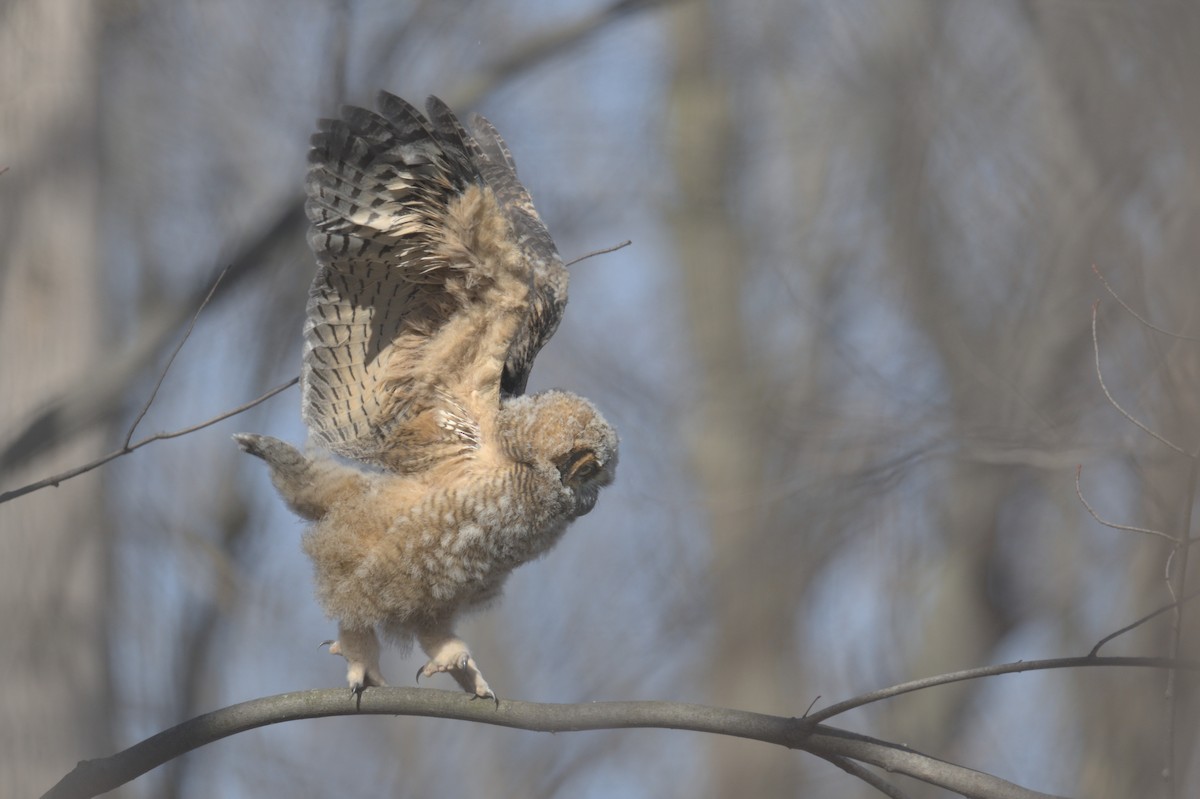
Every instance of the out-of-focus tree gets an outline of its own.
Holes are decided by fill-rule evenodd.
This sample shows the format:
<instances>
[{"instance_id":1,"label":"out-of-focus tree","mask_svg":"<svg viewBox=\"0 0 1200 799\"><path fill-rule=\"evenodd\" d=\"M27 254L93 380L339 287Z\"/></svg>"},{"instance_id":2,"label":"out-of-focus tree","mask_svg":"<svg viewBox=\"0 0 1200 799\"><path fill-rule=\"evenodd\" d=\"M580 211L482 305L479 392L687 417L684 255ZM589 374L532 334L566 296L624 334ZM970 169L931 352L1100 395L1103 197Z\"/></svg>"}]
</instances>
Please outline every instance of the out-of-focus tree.
<instances>
[{"instance_id":1,"label":"out-of-focus tree","mask_svg":"<svg viewBox=\"0 0 1200 799\"><path fill-rule=\"evenodd\" d=\"M14 0L0 13L0 220L0 430L10 434L29 422L49 394L76 387L83 374L100 383L105 346L102 333L105 309L99 301L98 191L96 86L97 20L93 5L65 0ZM102 481L93 473L64 486L0 506L0 669L0 792L7 796L37 796L81 758L112 747L108 664L110 526ZM108 418L89 405L86 393L74 392L75 401L42 421L42 435L74 434L71 444L16 462L5 456L0 478L5 486L20 484L93 458L101 441L95 426Z\"/></svg>"}]
</instances>

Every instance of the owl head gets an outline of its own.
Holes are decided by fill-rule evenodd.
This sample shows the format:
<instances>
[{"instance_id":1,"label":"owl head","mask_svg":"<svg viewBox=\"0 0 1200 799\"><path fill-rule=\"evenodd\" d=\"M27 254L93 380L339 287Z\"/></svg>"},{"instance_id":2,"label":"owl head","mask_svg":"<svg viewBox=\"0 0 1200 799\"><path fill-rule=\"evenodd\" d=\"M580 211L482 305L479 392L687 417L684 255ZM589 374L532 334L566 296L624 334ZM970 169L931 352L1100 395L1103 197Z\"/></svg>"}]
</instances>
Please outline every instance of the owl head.
<instances>
[{"instance_id":1,"label":"owl head","mask_svg":"<svg viewBox=\"0 0 1200 799\"><path fill-rule=\"evenodd\" d=\"M507 428L511 454L517 459L555 470L562 485L571 494L574 504L572 519L592 511L601 488L613 482L618 456L618 438L616 432L590 401L559 389L536 394L506 399L501 414Z\"/></svg>"}]
</instances>

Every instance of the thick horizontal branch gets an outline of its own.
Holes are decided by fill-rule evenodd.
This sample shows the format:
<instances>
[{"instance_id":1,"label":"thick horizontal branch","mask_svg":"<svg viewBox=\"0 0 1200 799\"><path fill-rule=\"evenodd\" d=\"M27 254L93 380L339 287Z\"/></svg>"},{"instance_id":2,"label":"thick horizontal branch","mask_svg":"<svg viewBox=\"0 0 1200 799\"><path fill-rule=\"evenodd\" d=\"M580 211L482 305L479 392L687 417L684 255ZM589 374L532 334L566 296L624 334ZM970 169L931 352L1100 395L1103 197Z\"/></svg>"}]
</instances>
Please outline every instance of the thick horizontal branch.
<instances>
[{"instance_id":1,"label":"thick horizontal branch","mask_svg":"<svg viewBox=\"0 0 1200 799\"><path fill-rule=\"evenodd\" d=\"M369 688L357 703L345 689L328 689L284 694L245 702L196 717L107 758L83 761L46 794L42 799L82 799L105 793L184 753L229 736L271 724L303 719L356 715L409 715L464 720L532 731L553 732L630 728L656 728L684 730L746 738L809 752L826 759L856 761L915 778L977 799L1046 799L1046 794L1030 791L996 777L933 758L905 747L806 720L691 704L654 701L603 702L580 704L550 704L503 700L498 707L489 702L477 702L462 693L420 688Z\"/></svg>"}]
</instances>

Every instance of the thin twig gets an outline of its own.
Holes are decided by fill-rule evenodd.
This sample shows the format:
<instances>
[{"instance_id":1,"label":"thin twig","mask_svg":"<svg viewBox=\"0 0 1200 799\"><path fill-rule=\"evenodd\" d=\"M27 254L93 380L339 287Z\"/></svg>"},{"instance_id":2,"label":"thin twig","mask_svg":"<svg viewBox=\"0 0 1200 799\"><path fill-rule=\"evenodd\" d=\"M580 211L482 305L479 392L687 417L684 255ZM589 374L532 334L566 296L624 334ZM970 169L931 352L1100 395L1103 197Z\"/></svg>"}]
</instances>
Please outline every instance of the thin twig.
<instances>
[{"instance_id":1,"label":"thin twig","mask_svg":"<svg viewBox=\"0 0 1200 799\"><path fill-rule=\"evenodd\" d=\"M158 433L105 455L90 462L12 490L0 494L0 504L50 486L57 486L61 483L97 468L117 458L128 454L152 442L175 438L200 430L237 415L256 406L298 383L300 378L296 377L287 382L276 387L254 400L198 424L174 431Z\"/></svg>"},{"instance_id":2,"label":"thin twig","mask_svg":"<svg viewBox=\"0 0 1200 799\"><path fill-rule=\"evenodd\" d=\"M1089 514L1099 523L1109 528L1117 530L1145 534L1160 537L1174 544L1179 544L1178 539L1167 533L1158 530L1119 524L1109 521L1101 517L1088 502L1083 495L1080 482L1082 465L1078 465L1075 484L1077 496Z\"/></svg>"},{"instance_id":3,"label":"thin twig","mask_svg":"<svg viewBox=\"0 0 1200 799\"><path fill-rule=\"evenodd\" d=\"M1137 312L1113 289L1094 263L1092 270L1109 294L1132 316L1144 326L1154 331L1180 340L1192 342L1200 342L1200 337L1194 337L1176 333L1164 329L1155 325Z\"/></svg>"},{"instance_id":4,"label":"thin twig","mask_svg":"<svg viewBox=\"0 0 1200 799\"><path fill-rule=\"evenodd\" d=\"M1200 595L1200 589L1196 590L1149 613L1129 624L1107 635L1098 641L1089 653L1089 657L1097 656L1100 649L1103 645L1125 633L1172 609L1176 608Z\"/></svg>"},{"instance_id":5,"label":"thin twig","mask_svg":"<svg viewBox=\"0 0 1200 799\"><path fill-rule=\"evenodd\" d=\"M1175 544L1167 559L1165 567L1165 580L1172 602L1165 606L1102 639L1091 651L1094 655L1103 644L1121 634L1137 627L1167 610L1175 609L1171 632L1170 657L1175 658L1181 650L1185 602L1197 593L1186 594L1189 547L1195 539L1190 536L1192 511L1200 484L1200 466L1195 455L1186 452L1152 431L1136 420L1115 402L1104 383L1100 370L1100 359L1096 330L1097 302L1093 305L1092 320L1093 341L1096 353L1096 369L1102 387L1110 402L1131 422L1163 443L1191 459L1189 470L1190 496L1186 504L1185 515L1181 536L1176 538L1154 530L1107 525L1111 527L1166 537ZM1177 795L1176 762L1175 756L1178 721L1178 705L1176 698L1177 671L1172 669L1168 671L1165 691L1166 709L1166 728L1163 775L1165 795L1172 799ZM1175 333L1156 326L1133 309L1111 286L1093 263L1092 270L1105 288L1127 313L1148 329L1183 341L1200 342L1200 338ZM1077 492L1092 516L1103 523L1087 504L1079 488L1079 478L1077 473ZM1177 555L1179 563L1172 577L1172 565Z\"/></svg>"},{"instance_id":6,"label":"thin twig","mask_svg":"<svg viewBox=\"0 0 1200 799\"><path fill-rule=\"evenodd\" d=\"M1171 550L1165 562L1164 567L1163 578L1168 592L1173 602L1179 601L1171 578L1173 561L1179 549L1176 548Z\"/></svg>"},{"instance_id":7,"label":"thin twig","mask_svg":"<svg viewBox=\"0 0 1200 799\"><path fill-rule=\"evenodd\" d=\"M1167 705L1167 737L1164 754L1165 760L1164 773L1168 797L1177 797L1176 758L1176 748L1178 721L1178 704L1176 700L1178 677L1178 672L1173 669L1168 672L1165 693ZM1177 581L1173 586L1168 578L1172 599L1185 595L1190 547L1185 533L1176 549L1171 554L1178 553ZM1200 485L1200 464L1194 458L1190 464L1189 475L1190 493L1186 503L1182 530L1191 531L1192 512ZM1182 650L1185 604L1177 599L1172 625L1170 656L1175 659Z\"/></svg>"},{"instance_id":8,"label":"thin twig","mask_svg":"<svg viewBox=\"0 0 1200 799\"><path fill-rule=\"evenodd\" d=\"M212 298L218 286L232 266L228 264L217 276L208 292L193 315L181 339L167 360L147 400L136 416L129 428L123 444L123 449L128 449L136 428L148 412L158 393L174 361L193 331L199 316Z\"/></svg>"},{"instance_id":9,"label":"thin twig","mask_svg":"<svg viewBox=\"0 0 1200 799\"><path fill-rule=\"evenodd\" d=\"M823 759L839 768L852 776L856 777L892 799L909 799L909 795L897 787L886 781L881 776L852 760L839 756L824 756Z\"/></svg>"},{"instance_id":10,"label":"thin twig","mask_svg":"<svg viewBox=\"0 0 1200 799\"><path fill-rule=\"evenodd\" d=\"M1129 421L1144 432L1175 451L1190 458L1194 458L1197 456L1187 452L1175 444L1137 420L1118 403L1110 392L1104 381L1101 369L1100 354L1097 331L1097 312L1099 300L1092 305L1092 335L1094 348L1096 373L1103 392L1111 405Z\"/></svg>"},{"instance_id":11,"label":"thin twig","mask_svg":"<svg viewBox=\"0 0 1200 799\"><path fill-rule=\"evenodd\" d=\"M1153 657L1130 657L1118 656L1102 657L1082 656L1024 661L981 667L910 681L863 694L835 704L805 717L810 722L821 722L832 717L875 702L934 686L1012 673L1080 667L1135 667L1168 669L1173 668L1200 672L1200 661Z\"/></svg>"},{"instance_id":12,"label":"thin twig","mask_svg":"<svg viewBox=\"0 0 1200 799\"><path fill-rule=\"evenodd\" d=\"M626 240L618 244L607 248L593 251L580 256L565 264L568 267L595 256L606 254L616 251L631 245L631 240Z\"/></svg>"}]
</instances>

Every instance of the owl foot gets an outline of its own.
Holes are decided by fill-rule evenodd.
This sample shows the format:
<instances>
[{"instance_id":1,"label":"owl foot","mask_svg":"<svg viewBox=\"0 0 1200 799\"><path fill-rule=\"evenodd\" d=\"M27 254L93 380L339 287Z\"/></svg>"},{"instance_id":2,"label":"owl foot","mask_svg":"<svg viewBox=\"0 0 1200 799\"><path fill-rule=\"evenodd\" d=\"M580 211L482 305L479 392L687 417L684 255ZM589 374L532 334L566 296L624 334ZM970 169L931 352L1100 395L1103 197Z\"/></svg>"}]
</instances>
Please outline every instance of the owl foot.
<instances>
[{"instance_id":1,"label":"owl foot","mask_svg":"<svg viewBox=\"0 0 1200 799\"><path fill-rule=\"evenodd\" d=\"M347 628L339 624L339 636L337 640L327 642L331 654L340 655L347 660L347 681L353 696L360 699L363 692L369 686L387 686L380 670L379 661L380 645L373 629L364 630Z\"/></svg>"},{"instance_id":2,"label":"owl foot","mask_svg":"<svg viewBox=\"0 0 1200 799\"><path fill-rule=\"evenodd\" d=\"M422 676L429 677L439 673L449 673L465 691L472 694L472 699L479 698L492 699L498 707L499 700L482 675L464 642L456 638L451 637L439 640L433 646L426 646L427 639L422 639L422 644L432 659L417 671L417 682Z\"/></svg>"}]
</instances>

